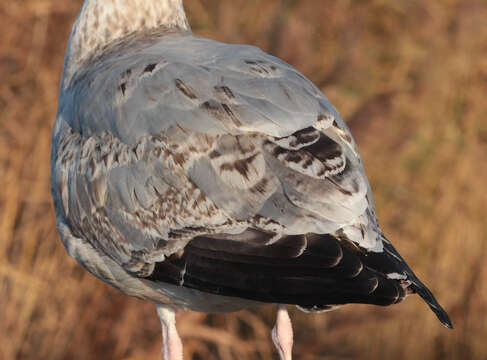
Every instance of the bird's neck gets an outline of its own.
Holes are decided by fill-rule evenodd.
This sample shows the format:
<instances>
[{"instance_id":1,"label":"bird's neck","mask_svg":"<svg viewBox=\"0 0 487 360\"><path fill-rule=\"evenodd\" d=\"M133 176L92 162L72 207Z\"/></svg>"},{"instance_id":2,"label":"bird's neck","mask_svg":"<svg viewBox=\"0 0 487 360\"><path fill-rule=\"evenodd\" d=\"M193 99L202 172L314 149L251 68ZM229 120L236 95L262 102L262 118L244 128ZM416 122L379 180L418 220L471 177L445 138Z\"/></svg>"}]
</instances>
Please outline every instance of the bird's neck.
<instances>
[{"instance_id":1,"label":"bird's neck","mask_svg":"<svg viewBox=\"0 0 487 360\"><path fill-rule=\"evenodd\" d=\"M71 31L65 61L65 74L71 72L87 59L98 53L108 45L126 36L139 32L148 31L160 28L177 29L184 31L190 31L190 29L181 0L85 0Z\"/></svg>"}]
</instances>

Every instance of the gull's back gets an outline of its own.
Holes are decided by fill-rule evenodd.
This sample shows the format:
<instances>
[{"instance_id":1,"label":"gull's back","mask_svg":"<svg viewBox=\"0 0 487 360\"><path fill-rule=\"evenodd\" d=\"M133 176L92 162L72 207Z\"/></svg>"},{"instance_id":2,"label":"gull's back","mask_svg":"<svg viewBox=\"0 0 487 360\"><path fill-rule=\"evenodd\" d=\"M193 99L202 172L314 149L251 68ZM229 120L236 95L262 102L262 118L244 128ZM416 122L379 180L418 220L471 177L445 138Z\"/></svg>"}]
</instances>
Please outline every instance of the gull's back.
<instances>
[{"instance_id":1,"label":"gull's back","mask_svg":"<svg viewBox=\"0 0 487 360\"><path fill-rule=\"evenodd\" d=\"M189 32L175 33L145 33L142 42L137 42L138 36L114 46L99 57L93 59L81 69L63 94L61 102L68 106L76 106L77 119L68 120L74 129L88 135L109 131L122 141L133 144L141 137L164 131L176 124L198 132L210 134L241 134L252 131L276 137L283 137L315 123L318 115L338 118L336 111L320 91L308 80L291 66L253 46L241 45L231 45L196 36ZM234 116L218 116L218 112L224 113L219 106L228 103L235 112ZM71 96L78 96L73 104ZM226 93L224 89L233 89Z\"/></svg>"}]
</instances>

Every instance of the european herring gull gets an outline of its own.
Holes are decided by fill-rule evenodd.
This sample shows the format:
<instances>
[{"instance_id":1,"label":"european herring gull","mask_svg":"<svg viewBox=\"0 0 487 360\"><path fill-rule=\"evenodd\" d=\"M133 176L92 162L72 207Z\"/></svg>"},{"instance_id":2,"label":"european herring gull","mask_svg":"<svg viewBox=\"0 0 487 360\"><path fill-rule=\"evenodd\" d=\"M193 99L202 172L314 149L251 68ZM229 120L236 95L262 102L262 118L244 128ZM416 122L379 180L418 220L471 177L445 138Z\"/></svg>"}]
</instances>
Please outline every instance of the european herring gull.
<instances>
[{"instance_id":1,"label":"european herring gull","mask_svg":"<svg viewBox=\"0 0 487 360\"><path fill-rule=\"evenodd\" d=\"M233 312L258 303L278 303L277 320L271 336L282 359L291 359L292 326L285 304L295 305L305 312L327 311L347 303L388 305L400 302L409 294L418 293L447 328L452 326L447 314L382 233L378 225L371 190L364 171L357 146L339 113L315 85L290 65L252 46L225 44L192 34L181 0L85 0L70 34L60 92L58 112L53 132L51 166L53 195L58 229L68 253L95 276L130 295L150 301L156 305L163 329L163 357L171 360L182 359L182 345L175 326L175 312L180 309L208 312Z\"/></svg>"}]
</instances>

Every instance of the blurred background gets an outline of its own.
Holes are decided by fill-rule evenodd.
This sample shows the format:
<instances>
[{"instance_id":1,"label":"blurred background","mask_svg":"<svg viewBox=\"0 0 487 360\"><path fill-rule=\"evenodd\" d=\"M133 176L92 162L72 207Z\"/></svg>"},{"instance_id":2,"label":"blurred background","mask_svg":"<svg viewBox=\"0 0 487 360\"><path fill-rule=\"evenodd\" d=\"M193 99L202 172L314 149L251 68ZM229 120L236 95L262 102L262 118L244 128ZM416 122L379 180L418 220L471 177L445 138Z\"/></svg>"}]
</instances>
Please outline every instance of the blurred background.
<instances>
[{"instance_id":1,"label":"blurred background","mask_svg":"<svg viewBox=\"0 0 487 360\"><path fill-rule=\"evenodd\" d=\"M419 297L410 297L402 304L388 308L357 305L344 306L340 311L312 316L292 310L295 329L295 359L487 359L487 271L484 265L487 254L487 1L475 0L325 0L184 0L195 33L227 42L254 44L296 66L322 89L348 122L359 145L374 192L382 228L417 273L430 286L449 313L456 328L453 332L443 328ZM119 293L91 276L67 256L56 231L49 187L50 132L55 118L60 75L67 36L82 0L13 0L0 3L0 360L27 359L113 359L132 360L160 358L160 324L152 305ZM275 359L269 332L274 320L274 307L265 306L230 315L179 313L178 327L184 341L186 359Z\"/></svg>"}]
</instances>

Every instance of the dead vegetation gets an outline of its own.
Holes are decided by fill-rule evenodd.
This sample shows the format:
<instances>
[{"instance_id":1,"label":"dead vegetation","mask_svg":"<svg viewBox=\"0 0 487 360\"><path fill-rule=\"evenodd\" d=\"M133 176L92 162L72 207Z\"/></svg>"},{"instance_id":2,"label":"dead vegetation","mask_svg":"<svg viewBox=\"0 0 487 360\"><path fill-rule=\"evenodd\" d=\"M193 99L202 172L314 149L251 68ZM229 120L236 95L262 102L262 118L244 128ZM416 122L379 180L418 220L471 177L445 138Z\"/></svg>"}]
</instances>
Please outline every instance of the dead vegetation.
<instances>
[{"instance_id":1,"label":"dead vegetation","mask_svg":"<svg viewBox=\"0 0 487 360\"><path fill-rule=\"evenodd\" d=\"M486 190L487 168L487 2L479 0L397 1L371 0L294 1L286 0L185 0L195 33L225 41L253 43L289 62L318 84L349 122L358 141L375 194L379 217L384 231L449 311L457 330L443 329L419 298L410 298L403 304L386 309L367 306L347 306L336 312L311 316L294 311L297 359L487 359L487 302L487 275L484 264L487 253L487 194ZM0 335L0 359L126 359L157 359L160 355L160 327L152 305L124 296L89 275L67 256L57 236L49 189L49 156L50 134L56 111L59 78L68 31L82 0L18 0L0 2ZM269 334L273 318L273 308L268 306L231 315L181 314L178 327L185 343L186 359L270 359L274 356Z\"/></svg>"}]
</instances>

